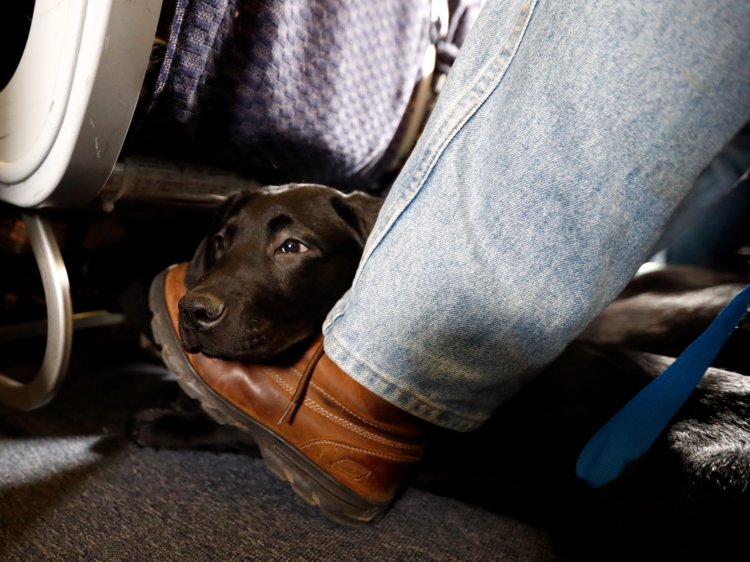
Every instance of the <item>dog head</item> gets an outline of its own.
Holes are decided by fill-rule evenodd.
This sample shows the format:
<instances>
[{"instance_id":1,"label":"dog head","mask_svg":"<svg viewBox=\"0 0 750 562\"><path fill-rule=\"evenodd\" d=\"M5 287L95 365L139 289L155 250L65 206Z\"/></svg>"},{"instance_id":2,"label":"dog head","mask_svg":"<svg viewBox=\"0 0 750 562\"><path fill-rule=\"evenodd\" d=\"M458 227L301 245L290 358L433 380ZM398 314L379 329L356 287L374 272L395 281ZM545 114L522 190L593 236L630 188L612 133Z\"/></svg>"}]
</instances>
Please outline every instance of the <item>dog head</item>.
<instances>
[{"instance_id":1,"label":"dog head","mask_svg":"<svg viewBox=\"0 0 750 562\"><path fill-rule=\"evenodd\" d=\"M262 362L278 356L292 346L319 332L326 314L350 286L366 240L383 200L358 192L346 195L328 187L311 184L290 184L283 186L276 186L230 196L220 209L215 223L199 246L189 265L185 280L188 291L179 302L179 319L181 339L187 350L218 358Z\"/></svg>"}]
</instances>

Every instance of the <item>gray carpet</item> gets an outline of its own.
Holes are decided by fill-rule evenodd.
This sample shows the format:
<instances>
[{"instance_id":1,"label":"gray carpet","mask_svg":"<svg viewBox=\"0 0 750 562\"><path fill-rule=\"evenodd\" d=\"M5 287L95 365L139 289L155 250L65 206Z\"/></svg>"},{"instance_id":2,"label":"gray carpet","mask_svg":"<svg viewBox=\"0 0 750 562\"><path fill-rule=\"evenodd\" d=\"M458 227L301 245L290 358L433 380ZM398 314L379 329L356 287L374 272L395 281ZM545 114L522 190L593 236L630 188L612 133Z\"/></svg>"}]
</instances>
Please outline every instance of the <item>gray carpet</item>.
<instances>
[{"instance_id":1,"label":"gray carpet","mask_svg":"<svg viewBox=\"0 0 750 562\"><path fill-rule=\"evenodd\" d=\"M550 535L516 519L410 486L382 522L365 528L345 528L324 519L267 470L261 460L250 455L192 450L154 450L137 446L127 432L135 411L168 404L178 393L173 377L126 333L102 331L77 335L71 371L59 396L46 407L31 413L0 411L0 561L59 560L265 560L487 560L542 561L563 559Z\"/></svg>"}]
</instances>

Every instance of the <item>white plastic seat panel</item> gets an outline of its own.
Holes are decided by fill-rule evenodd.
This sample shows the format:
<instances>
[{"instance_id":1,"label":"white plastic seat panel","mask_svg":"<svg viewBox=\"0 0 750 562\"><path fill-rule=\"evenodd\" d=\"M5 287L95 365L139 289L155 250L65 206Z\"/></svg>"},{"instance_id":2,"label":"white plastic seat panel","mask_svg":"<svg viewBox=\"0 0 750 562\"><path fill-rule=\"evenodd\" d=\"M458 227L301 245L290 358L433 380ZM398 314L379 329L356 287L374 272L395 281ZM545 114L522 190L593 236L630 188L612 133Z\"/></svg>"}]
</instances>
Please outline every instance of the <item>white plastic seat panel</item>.
<instances>
[{"instance_id":1,"label":"white plastic seat panel","mask_svg":"<svg viewBox=\"0 0 750 562\"><path fill-rule=\"evenodd\" d=\"M144 78L161 8L161 0L36 0L28 40L19 64L9 83L0 93L0 199L21 207L80 205L92 199L105 183L116 161L128 130Z\"/></svg>"}]
</instances>

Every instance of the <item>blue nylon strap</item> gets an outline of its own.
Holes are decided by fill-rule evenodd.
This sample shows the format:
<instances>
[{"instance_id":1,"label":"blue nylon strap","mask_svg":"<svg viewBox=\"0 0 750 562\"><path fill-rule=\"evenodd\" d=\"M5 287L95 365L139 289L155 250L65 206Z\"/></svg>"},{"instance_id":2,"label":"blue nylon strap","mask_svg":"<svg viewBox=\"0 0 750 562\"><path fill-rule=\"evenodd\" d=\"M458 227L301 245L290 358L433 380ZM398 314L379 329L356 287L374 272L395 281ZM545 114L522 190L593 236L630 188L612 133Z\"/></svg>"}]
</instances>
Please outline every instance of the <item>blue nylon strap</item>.
<instances>
[{"instance_id":1,"label":"blue nylon strap","mask_svg":"<svg viewBox=\"0 0 750 562\"><path fill-rule=\"evenodd\" d=\"M732 332L747 313L750 306L750 285L739 292L733 299L717 316L708 328L694 341L685 350L664 372L643 389L598 431L589 441L580 453L576 467L577 476L593 487L599 488L615 479L628 463L638 458L646 452L686 400L711 364Z\"/></svg>"}]
</instances>

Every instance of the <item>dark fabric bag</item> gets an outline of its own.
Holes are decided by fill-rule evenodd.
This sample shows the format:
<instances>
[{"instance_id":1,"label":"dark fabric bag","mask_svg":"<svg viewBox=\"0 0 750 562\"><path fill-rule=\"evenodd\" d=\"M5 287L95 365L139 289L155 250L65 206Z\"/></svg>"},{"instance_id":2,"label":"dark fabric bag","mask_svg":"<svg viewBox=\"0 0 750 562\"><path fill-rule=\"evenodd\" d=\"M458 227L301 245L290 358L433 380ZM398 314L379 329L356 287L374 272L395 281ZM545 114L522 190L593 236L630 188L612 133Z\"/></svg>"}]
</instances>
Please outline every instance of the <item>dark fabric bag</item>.
<instances>
[{"instance_id":1,"label":"dark fabric bag","mask_svg":"<svg viewBox=\"0 0 750 562\"><path fill-rule=\"evenodd\" d=\"M425 48L436 40L429 1L380 0L373 2L334 0L177 0L169 33L155 82L142 103L145 109L132 130L124 153L157 156L225 167L267 184L294 181L320 182L343 189L370 189L392 166L412 93L420 77ZM464 18L467 4L478 9L477 2L455 2ZM439 47L438 53L455 51Z\"/></svg>"}]
</instances>

